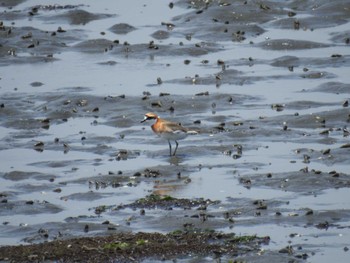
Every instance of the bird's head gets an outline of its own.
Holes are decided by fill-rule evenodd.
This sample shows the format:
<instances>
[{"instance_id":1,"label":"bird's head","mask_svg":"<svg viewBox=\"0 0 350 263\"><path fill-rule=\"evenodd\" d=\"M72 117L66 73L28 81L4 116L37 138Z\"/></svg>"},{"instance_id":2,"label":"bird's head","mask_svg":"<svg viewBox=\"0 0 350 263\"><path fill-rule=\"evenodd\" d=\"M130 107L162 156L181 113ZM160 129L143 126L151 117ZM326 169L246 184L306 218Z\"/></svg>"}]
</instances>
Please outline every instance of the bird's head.
<instances>
[{"instance_id":1,"label":"bird's head","mask_svg":"<svg viewBox=\"0 0 350 263\"><path fill-rule=\"evenodd\" d=\"M157 119L158 117L159 116L154 113L150 112L148 114L147 112L144 116L144 119L140 122L142 123L148 120Z\"/></svg>"}]
</instances>

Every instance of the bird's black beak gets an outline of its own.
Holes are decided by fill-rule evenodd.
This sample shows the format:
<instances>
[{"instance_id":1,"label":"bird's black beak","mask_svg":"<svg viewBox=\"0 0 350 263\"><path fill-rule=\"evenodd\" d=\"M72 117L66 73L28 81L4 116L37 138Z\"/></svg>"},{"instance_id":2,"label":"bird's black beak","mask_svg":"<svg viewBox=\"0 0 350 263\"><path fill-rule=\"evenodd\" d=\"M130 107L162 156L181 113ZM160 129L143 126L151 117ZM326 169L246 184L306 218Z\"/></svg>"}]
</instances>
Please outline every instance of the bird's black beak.
<instances>
[{"instance_id":1,"label":"bird's black beak","mask_svg":"<svg viewBox=\"0 0 350 263\"><path fill-rule=\"evenodd\" d=\"M141 123L146 122L144 121L148 120L148 117L145 116L143 120L139 122Z\"/></svg>"}]
</instances>

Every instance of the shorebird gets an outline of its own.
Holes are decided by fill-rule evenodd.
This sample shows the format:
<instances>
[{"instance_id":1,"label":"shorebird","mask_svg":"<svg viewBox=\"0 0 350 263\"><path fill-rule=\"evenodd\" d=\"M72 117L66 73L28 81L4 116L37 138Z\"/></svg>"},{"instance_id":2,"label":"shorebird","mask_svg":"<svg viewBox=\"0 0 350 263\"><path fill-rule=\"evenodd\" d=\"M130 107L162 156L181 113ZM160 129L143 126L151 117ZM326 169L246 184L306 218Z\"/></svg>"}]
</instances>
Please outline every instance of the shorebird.
<instances>
[{"instance_id":1,"label":"shorebird","mask_svg":"<svg viewBox=\"0 0 350 263\"><path fill-rule=\"evenodd\" d=\"M189 130L188 128L184 127L179 123L173 122L166 120L160 118L157 114L149 112L144 115L144 119L140 122L142 123L148 120L156 120L156 121L151 127L154 133L167 140L169 145L170 153L170 157L171 155L175 156L178 146L178 142L176 141L183 139L187 137L187 135L191 135L198 134L198 132L193 130ZM171 141L175 141L176 145L174 152L172 154L172 146L170 142Z\"/></svg>"}]
</instances>

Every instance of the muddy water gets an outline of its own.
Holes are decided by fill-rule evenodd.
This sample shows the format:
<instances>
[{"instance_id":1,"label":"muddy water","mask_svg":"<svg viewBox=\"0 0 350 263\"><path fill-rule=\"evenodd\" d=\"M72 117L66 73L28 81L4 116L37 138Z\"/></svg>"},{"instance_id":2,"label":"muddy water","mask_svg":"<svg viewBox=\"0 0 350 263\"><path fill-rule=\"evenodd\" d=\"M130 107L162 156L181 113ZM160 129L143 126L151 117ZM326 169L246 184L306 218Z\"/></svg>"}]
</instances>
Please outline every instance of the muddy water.
<instances>
[{"instance_id":1,"label":"muddy water","mask_svg":"<svg viewBox=\"0 0 350 263\"><path fill-rule=\"evenodd\" d=\"M10 245L42 242L59 238L108 234L118 231L168 232L180 229L189 224L194 227L234 233L239 235L254 234L272 237L260 255L247 255L245 259L256 262L279 261L286 258L311 262L347 261L350 243L349 219L350 153L349 129L350 115L348 104L350 97L349 1L343 1L268 1L191 1L129 1L85 1L81 3L45 1L2 1L1 5L0 56L0 198L0 245ZM144 112L154 112L200 131L198 135L181 140L177 157L168 157L168 143L153 135L148 125L141 124ZM197 210L146 209L144 216L138 209L117 209L122 204L129 204L152 193L190 199L202 198L216 201L205 209L205 221ZM286 246L291 246L290 255L281 253Z\"/></svg>"}]
</instances>

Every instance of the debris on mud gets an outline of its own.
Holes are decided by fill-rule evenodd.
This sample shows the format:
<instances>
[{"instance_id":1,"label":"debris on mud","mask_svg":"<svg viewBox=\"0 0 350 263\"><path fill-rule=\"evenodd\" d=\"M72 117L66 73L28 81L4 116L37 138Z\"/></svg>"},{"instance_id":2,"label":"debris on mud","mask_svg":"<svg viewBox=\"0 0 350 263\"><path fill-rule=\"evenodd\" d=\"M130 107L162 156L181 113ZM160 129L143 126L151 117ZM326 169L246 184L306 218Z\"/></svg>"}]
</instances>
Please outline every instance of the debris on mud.
<instances>
[{"instance_id":1,"label":"debris on mud","mask_svg":"<svg viewBox=\"0 0 350 263\"><path fill-rule=\"evenodd\" d=\"M208 199L200 198L191 199L179 198L172 197L168 195L162 195L152 194L140 199L139 199L134 202L127 204L121 204L114 206L110 206L102 205L94 208L96 214L100 214L107 211L107 210L111 210L115 211L124 209L129 208L133 210L140 209L144 211L144 209L155 209L170 210L177 209L190 210L194 208L198 210L206 210L208 206L213 205L219 204L221 201L213 201Z\"/></svg>"},{"instance_id":2,"label":"debris on mud","mask_svg":"<svg viewBox=\"0 0 350 263\"><path fill-rule=\"evenodd\" d=\"M234 233L230 234L225 234L213 231L195 232L190 232L176 231L168 234L152 233L120 233L104 237L92 237L61 240L32 245L25 245L0 247L0 260L15 262L26 262L31 261L38 262L44 262L51 260L63 262L138 262L145 258L157 260L166 260L193 255L209 256L226 255L235 257L251 253L258 253L262 244L268 244L270 239L268 236L264 237L250 236L236 236Z\"/></svg>"},{"instance_id":3,"label":"debris on mud","mask_svg":"<svg viewBox=\"0 0 350 263\"><path fill-rule=\"evenodd\" d=\"M170 196L162 196L154 194L150 194L152 195L147 196L136 201L130 204L122 205L117 206L116 210L127 208L138 209L142 208L143 209L153 209L157 208L164 209L168 210L174 208L190 209L194 207L206 207L206 206L220 203L220 201L213 201L208 199L206 200L202 198L190 199L179 198L175 198Z\"/></svg>"}]
</instances>

